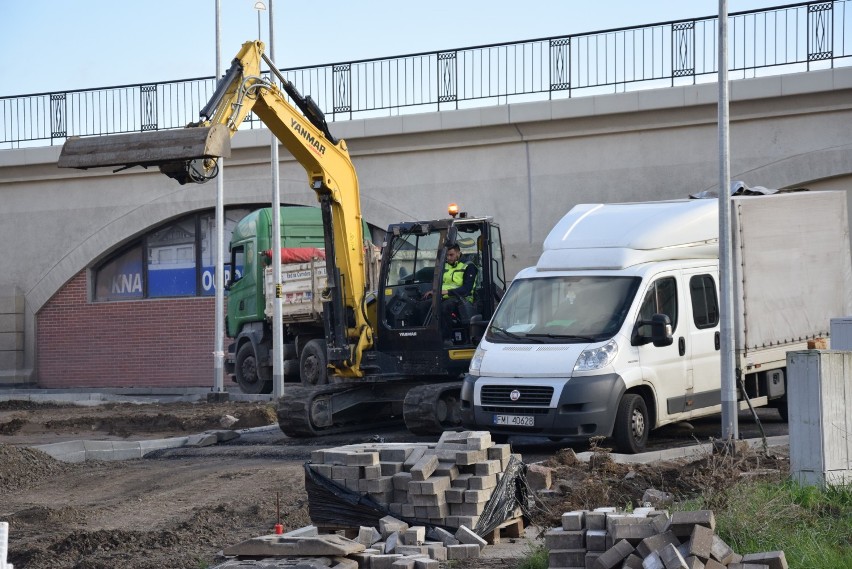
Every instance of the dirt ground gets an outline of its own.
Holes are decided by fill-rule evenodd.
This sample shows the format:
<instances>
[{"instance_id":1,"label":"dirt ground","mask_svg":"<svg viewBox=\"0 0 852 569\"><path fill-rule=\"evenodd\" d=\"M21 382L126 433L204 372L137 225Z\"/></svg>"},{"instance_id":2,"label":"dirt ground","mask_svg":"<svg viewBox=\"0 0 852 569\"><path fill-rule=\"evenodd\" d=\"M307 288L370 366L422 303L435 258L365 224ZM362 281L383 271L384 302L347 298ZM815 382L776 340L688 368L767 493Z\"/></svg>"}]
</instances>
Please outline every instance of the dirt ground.
<instances>
[{"instance_id":1,"label":"dirt ground","mask_svg":"<svg viewBox=\"0 0 852 569\"><path fill-rule=\"evenodd\" d=\"M355 436L345 440L293 440L272 429L263 441L245 442L246 437L214 447L160 451L143 459L115 462L62 463L30 446L67 440L135 440L187 435L215 428L241 429L275 424L275 410L267 403L231 402L217 403L111 404L88 407L0 402L0 521L9 521L9 562L20 568L43 569L66 568L92 569L203 568L223 562L218 552L245 539L270 533L279 516L284 528L294 529L310 524L302 467L313 449L363 441ZM544 462L552 469L553 493L537 502L529 521L542 528L557 526L563 512L587 507L638 505L649 488L666 491L678 498L712 493L730 484L732 477L755 476L778 479L790 470L786 455L743 453L734 458L709 455L696 460L640 466L616 465L601 448L590 463L578 462L570 448L556 450ZM475 567L513 569L512 559L481 559ZM401 431L387 435L405 441L412 437Z\"/></svg>"}]
</instances>

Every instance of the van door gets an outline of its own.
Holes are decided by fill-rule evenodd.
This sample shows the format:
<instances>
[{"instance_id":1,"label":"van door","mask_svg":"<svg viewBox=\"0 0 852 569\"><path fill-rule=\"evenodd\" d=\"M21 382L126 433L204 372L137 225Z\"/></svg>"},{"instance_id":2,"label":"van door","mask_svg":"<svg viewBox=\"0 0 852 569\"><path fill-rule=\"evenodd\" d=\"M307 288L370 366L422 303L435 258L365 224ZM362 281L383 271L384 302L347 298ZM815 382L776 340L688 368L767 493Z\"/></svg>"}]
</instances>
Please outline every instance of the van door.
<instances>
[{"instance_id":1,"label":"van door","mask_svg":"<svg viewBox=\"0 0 852 569\"><path fill-rule=\"evenodd\" d=\"M682 299L679 285L680 279L679 271L671 271L657 275L644 291L631 344L638 346L639 358L644 380L653 385L656 395L657 426L683 418L685 396L689 383L687 344L684 330L688 324L681 316ZM650 321L653 314L664 314L670 317L674 342L668 346L656 347L651 342L650 324L642 324Z\"/></svg>"},{"instance_id":2,"label":"van door","mask_svg":"<svg viewBox=\"0 0 852 569\"><path fill-rule=\"evenodd\" d=\"M687 342L693 369L693 377L694 383L692 392L687 394L684 409L690 418L720 412L721 406L720 316L717 290L718 270L714 267L684 271L684 282L688 284L692 316L685 323L689 329Z\"/></svg>"}]
</instances>

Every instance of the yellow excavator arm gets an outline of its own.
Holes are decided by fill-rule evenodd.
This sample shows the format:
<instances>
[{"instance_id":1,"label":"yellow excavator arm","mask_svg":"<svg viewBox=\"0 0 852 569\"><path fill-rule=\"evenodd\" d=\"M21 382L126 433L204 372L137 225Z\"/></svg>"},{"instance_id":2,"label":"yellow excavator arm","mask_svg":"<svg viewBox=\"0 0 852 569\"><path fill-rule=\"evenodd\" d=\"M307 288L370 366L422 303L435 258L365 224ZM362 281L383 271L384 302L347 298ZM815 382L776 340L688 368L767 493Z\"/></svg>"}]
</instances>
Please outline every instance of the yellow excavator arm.
<instances>
[{"instance_id":1,"label":"yellow excavator arm","mask_svg":"<svg viewBox=\"0 0 852 569\"><path fill-rule=\"evenodd\" d=\"M221 79L212 98L200 113L200 120L179 131L151 132L92 138L68 138L59 161L59 167L84 168L110 166L157 165L163 173L181 182L206 182L218 173L217 158L230 156L230 140L249 113L254 112L306 171L310 187L315 191L322 210L326 233L326 249L334 254L327 257L328 287L324 311L329 364L339 376L352 378L363 376L360 366L362 352L373 345L372 330L367 319L365 305L366 271L358 179L344 140L335 140L330 133L322 113L309 97L304 99L292 84L283 78L264 54L264 43L252 40L243 45L225 76ZM261 61L265 61L281 81L281 87L261 76ZM298 109L286 99L284 92L294 101Z\"/></svg>"}]
</instances>

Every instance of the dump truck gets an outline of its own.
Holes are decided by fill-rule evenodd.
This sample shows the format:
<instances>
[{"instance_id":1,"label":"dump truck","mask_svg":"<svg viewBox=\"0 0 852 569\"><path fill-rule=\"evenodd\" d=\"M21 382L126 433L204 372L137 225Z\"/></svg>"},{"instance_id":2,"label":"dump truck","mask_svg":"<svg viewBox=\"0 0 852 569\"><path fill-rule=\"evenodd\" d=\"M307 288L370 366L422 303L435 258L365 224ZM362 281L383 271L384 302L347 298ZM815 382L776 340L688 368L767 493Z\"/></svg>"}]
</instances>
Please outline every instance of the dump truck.
<instances>
[{"instance_id":1,"label":"dump truck","mask_svg":"<svg viewBox=\"0 0 852 569\"><path fill-rule=\"evenodd\" d=\"M718 199L696 199L645 203L575 205L550 231L537 264L519 272L492 318L474 356L462 390L462 420L467 429L487 429L495 436L527 435L581 442L595 436L613 437L617 450L632 454L645 448L650 430L672 423L721 412L721 396ZM808 339L828 338L831 318L852 313L852 274L845 192L800 192L732 197L732 245L735 276L734 314L736 386L739 409L772 405L786 418L787 392L786 351L806 349Z\"/></svg>"},{"instance_id":2,"label":"dump truck","mask_svg":"<svg viewBox=\"0 0 852 569\"><path fill-rule=\"evenodd\" d=\"M234 227L229 245L230 263L234 277L225 285L228 291L227 302L226 335L232 339L225 358L225 370L244 394L272 393L273 320L275 299L281 297L281 315L284 333L283 341L284 367L282 371L286 382L307 385L321 385L327 383L327 368L319 364L322 356L317 354L325 350L321 293L327 287L322 217L319 208L299 206L281 206L279 219L281 240L281 276L275 280L273 262L272 208L262 208L248 214ZM364 244L367 263L367 290L375 291L378 283L380 254L379 248L368 238ZM365 236L371 233L365 222L363 229Z\"/></svg>"},{"instance_id":3,"label":"dump truck","mask_svg":"<svg viewBox=\"0 0 852 569\"><path fill-rule=\"evenodd\" d=\"M182 129L93 137L71 137L64 143L58 166L76 168L153 166L180 184L207 182L218 174L218 157L230 157L230 140L249 113L254 112L306 171L309 186L317 195L324 229L326 285L321 293L325 351L316 350L317 365L329 368L327 385L289 387L277 403L279 426L289 436L311 436L362 429L400 419L414 433L433 433L460 426L460 387L477 342L481 321L489 320L506 286L500 229L491 216L473 216L453 209L446 218L390 224L383 246L377 295L369 295L358 178L345 141L334 138L321 111L311 98L302 96L265 55L262 41L244 43L197 121ZM441 286L448 252L459 246L462 262L474 268L475 278L469 296L458 300L461 310L446 312ZM261 63L266 62L275 80L262 78Z\"/></svg>"}]
</instances>

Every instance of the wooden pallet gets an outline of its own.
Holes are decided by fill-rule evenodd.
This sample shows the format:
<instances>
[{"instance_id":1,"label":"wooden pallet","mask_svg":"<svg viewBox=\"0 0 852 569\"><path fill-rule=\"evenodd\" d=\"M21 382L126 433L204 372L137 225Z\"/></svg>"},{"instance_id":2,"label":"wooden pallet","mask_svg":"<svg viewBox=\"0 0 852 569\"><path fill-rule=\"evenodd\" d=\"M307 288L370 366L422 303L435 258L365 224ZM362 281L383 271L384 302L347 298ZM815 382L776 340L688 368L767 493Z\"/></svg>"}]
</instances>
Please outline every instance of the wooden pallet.
<instances>
[{"instance_id":1,"label":"wooden pallet","mask_svg":"<svg viewBox=\"0 0 852 569\"><path fill-rule=\"evenodd\" d=\"M350 539L356 539L359 534L359 528L355 528L342 526L329 526L320 526L317 528L319 535L328 534L337 534Z\"/></svg>"},{"instance_id":2,"label":"wooden pallet","mask_svg":"<svg viewBox=\"0 0 852 569\"><path fill-rule=\"evenodd\" d=\"M499 543L502 538L508 539L513 538L519 538L523 536L524 532L524 527L523 518L517 517L506 521L490 532L482 536L490 546Z\"/></svg>"}]
</instances>

